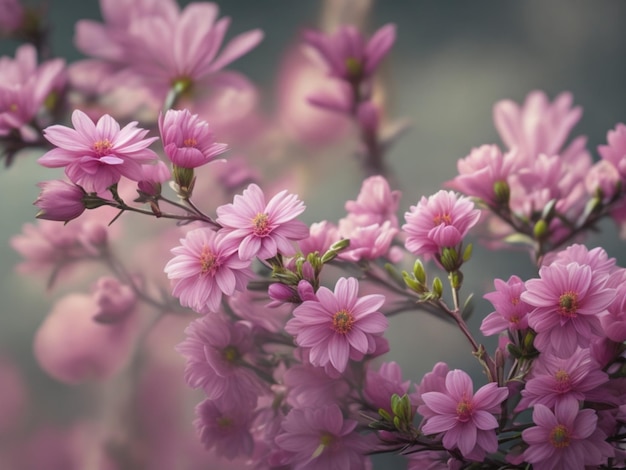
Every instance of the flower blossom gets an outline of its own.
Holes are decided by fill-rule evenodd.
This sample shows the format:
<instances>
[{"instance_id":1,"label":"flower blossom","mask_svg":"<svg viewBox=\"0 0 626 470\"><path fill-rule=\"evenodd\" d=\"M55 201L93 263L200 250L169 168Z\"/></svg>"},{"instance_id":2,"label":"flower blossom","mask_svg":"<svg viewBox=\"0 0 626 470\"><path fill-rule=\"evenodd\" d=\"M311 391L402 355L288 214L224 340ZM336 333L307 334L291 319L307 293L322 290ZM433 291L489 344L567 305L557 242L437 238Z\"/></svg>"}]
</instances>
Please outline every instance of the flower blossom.
<instances>
[{"instance_id":1,"label":"flower blossom","mask_svg":"<svg viewBox=\"0 0 626 470\"><path fill-rule=\"evenodd\" d=\"M578 402L564 401L556 404L554 411L544 405L538 404L534 407L532 419L536 426L526 429L522 433L522 439L530 445L524 452L524 459L533 465L534 470L583 470L589 466L598 466L606 462L607 458L613 456L613 449L605 440L606 436L597 426L598 417L595 411L588 409L579 410Z\"/></svg>"},{"instance_id":2,"label":"flower blossom","mask_svg":"<svg viewBox=\"0 0 626 470\"><path fill-rule=\"evenodd\" d=\"M524 282L517 276L511 276L507 282L497 279L494 280L496 291L485 294L484 298L490 301L496 310L485 317L481 325L480 329L483 334L487 336L500 333L508 329L513 330L523 330L528 328L528 321L527 314L533 308L520 299L520 294L526 290Z\"/></svg>"},{"instance_id":3,"label":"flower blossom","mask_svg":"<svg viewBox=\"0 0 626 470\"><path fill-rule=\"evenodd\" d=\"M207 122L199 118L197 114L192 114L187 110L175 110L169 109L164 116L160 113L158 123L164 149L167 156L174 165L184 168L194 168L210 162L227 150L227 145L215 142L213 134L210 130Z\"/></svg>"},{"instance_id":4,"label":"flower blossom","mask_svg":"<svg viewBox=\"0 0 626 470\"><path fill-rule=\"evenodd\" d=\"M441 190L428 198L422 197L418 205L410 207L410 211L405 213L406 224L401 227L408 234L405 243L407 250L416 255L423 255L428 258L438 254L444 247L457 247L473 226L477 223L480 216L480 211L474 208L474 204L467 197L459 197L453 192Z\"/></svg>"},{"instance_id":5,"label":"flower blossom","mask_svg":"<svg viewBox=\"0 0 626 470\"><path fill-rule=\"evenodd\" d=\"M217 207L217 222L223 227L220 231L228 242L239 247L238 250L240 258L249 260L256 256L263 259L273 258L278 253L289 256L296 252L289 240L297 240L307 237L309 233L308 227L302 222L294 219L304 211L305 207L296 195L289 194L284 190L275 195L266 204L264 192L255 184L251 184L243 191L243 195L235 195L233 203Z\"/></svg>"},{"instance_id":6,"label":"flower blossom","mask_svg":"<svg viewBox=\"0 0 626 470\"><path fill-rule=\"evenodd\" d=\"M293 311L294 317L285 325L285 330L294 336L297 345L310 349L309 358L312 365L323 367L329 364L341 373L346 369L349 358L360 360L363 354L375 353L376 345L374 337L382 335L388 325L386 317L378 310L383 304L386 298L382 295L375 294L358 297L358 281L354 278L340 278L336 284L334 292L325 287L320 287L317 293L317 300L306 300Z\"/></svg>"},{"instance_id":7,"label":"flower blossom","mask_svg":"<svg viewBox=\"0 0 626 470\"><path fill-rule=\"evenodd\" d=\"M74 129L60 125L50 126L44 130L44 136L56 147L42 156L38 161L42 165L49 168L64 167L66 174L72 182L83 187L88 192L101 192L120 181L122 175L133 181L142 181L143 173L141 164L155 162L158 158L155 152L147 148L157 137L144 138L149 131L137 127L137 122L133 121L123 128L109 115L103 115L96 124L82 111L76 109L72 114Z\"/></svg>"},{"instance_id":8,"label":"flower blossom","mask_svg":"<svg viewBox=\"0 0 626 470\"><path fill-rule=\"evenodd\" d=\"M84 212L85 208L83 201L85 194L83 189L75 185L62 180L53 180L37 183L41 190L37 200L33 203L40 209L36 216L39 219L62 221L66 222L79 216Z\"/></svg>"},{"instance_id":9,"label":"flower blossom","mask_svg":"<svg viewBox=\"0 0 626 470\"><path fill-rule=\"evenodd\" d=\"M388 220L393 228L399 228L397 213L401 196L401 192L397 190L392 191L387 180L383 176L377 175L368 178L363 181L361 188L356 200L350 200L345 203L345 208L348 212L351 218L356 221L361 225L382 224Z\"/></svg>"},{"instance_id":10,"label":"flower blossom","mask_svg":"<svg viewBox=\"0 0 626 470\"><path fill-rule=\"evenodd\" d=\"M500 414L500 404L507 398L508 389L504 387L498 387L496 383L490 383L482 387L474 394L472 380L466 372L457 369L451 371L446 375L444 392L433 391L420 394L424 404L417 410L426 417L426 421L422 428L423 434L434 434L443 433L442 443L446 449L451 450L458 448L465 458L481 461L487 453L496 452L498 445L495 429L499 426L494 414Z\"/></svg>"},{"instance_id":11,"label":"flower blossom","mask_svg":"<svg viewBox=\"0 0 626 470\"><path fill-rule=\"evenodd\" d=\"M245 288L247 280L252 278L253 274L250 268L250 260L242 260L237 255L237 246L230 242L225 241L223 237L212 230L207 228L199 228L188 232L184 238L180 240L181 244L171 250L175 256L166 264L164 271L173 284L172 294L180 300L181 305L188 307L199 313L216 312L219 308L222 294L231 295L237 290L241 291Z\"/></svg>"}]
</instances>

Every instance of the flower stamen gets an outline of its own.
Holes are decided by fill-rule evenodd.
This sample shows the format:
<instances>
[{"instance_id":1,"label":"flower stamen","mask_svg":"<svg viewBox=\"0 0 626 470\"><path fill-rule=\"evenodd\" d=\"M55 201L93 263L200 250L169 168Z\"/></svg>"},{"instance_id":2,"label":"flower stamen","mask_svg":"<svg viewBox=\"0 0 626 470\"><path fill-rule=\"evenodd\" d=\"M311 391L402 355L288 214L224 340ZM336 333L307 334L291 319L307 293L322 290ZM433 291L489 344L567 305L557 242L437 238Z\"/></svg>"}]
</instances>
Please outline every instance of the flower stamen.
<instances>
[{"instance_id":1,"label":"flower stamen","mask_svg":"<svg viewBox=\"0 0 626 470\"><path fill-rule=\"evenodd\" d=\"M333 317L332 327L334 331L340 334L346 334L352 329L354 322L354 317L348 310L342 309L335 313Z\"/></svg>"}]
</instances>

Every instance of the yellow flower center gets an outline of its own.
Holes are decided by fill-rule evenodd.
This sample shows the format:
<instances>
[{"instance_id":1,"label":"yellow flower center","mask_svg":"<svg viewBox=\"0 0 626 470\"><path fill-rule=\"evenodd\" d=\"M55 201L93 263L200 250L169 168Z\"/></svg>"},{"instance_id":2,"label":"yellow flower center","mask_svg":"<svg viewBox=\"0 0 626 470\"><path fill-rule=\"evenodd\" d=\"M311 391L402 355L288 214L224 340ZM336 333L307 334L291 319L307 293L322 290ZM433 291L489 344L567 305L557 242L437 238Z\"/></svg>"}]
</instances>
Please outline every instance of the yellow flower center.
<instances>
[{"instance_id":1,"label":"yellow flower center","mask_svg":"<svg viewBox=\"0 0 626 470\"><path fill-rule=\"evenodd\" d=\"M214 274L218 266L217 260L217 256L206 246L204 246L200 255L201 273L205 274L209 273Z\"/></svg>"},{"instance_id":2,"label":"yellow flower center","mask_svg":"<svg viewBox=\"0 0 626 470\"><path fill-rule=\"evenodd\" d=\"M222 350L222 355L223 359L230 363L234 363L235 362L239 359L240 355L238 349L233 346L228 346Z\"/></svg>"},{"instance_id":3,"label":"yellow flower center","mask_svg":"<svg viewBox=\"0 0 626 470\"><path fill-rule=\"evenodd\" d=\"M571 389L570 385L571 383L569 374L564 370L560 369L555 373L555 378L557 382L556 386L557 390L562 393L567 392Z\"/></svg>"},{"instance_id":4,"label":"yellow flower center","mask_svg":"<svg viewBox=\"0 0 626 470\"><path fill-rule=\"evenodd\" d=\"M253 232L256 236L263 237L267 236L271 232L271 228L269 223L268 214L264 213L258 213L252 220Z\"/></svg>"},{"instance_id":5,"label":"yellow flower center","mask_svg":"<svg viewBox=\"0 0 626 470\"><path fill-rule=\"evenodd\" d=\"M197 140L194 138L188 138L183 141L183 146L189 148L195 147L197 144Z\"/></svg>"},{"instance_id":6,"label":"yellow flower center","mask_svg":"<svg viewBox=\"0 0 626 470\"><path fill-rule=\"evenodd\" d=\"M363 69L362 62L358 59L353 57L349 57L345 59L345 64L349 77L353 79L360 79L363 73Z\"/></svg>"},{"instance_id":7,"label":"yellow flower center","mask_svg":"<svg viewBox=\"0 0 626 470\"><path fill-rule=\"evenodd\" d=\"M578 304L578 296L576 292L571 291L567 291L560 296L559 301L558 313L562 316L570 318L573 318L577 316Z\"/></svg>"},{"instance_id":8,"label":"yellow flower center","mask_svg":"<svg viewBox=\"0 0 626 470\"><path fill-rule=\"evenodd\" d=\"M111 149L112 149L112 144L108 139L104 139L98 141L93 144L93 149L96 154L101 157L109 154Z\"/></svg>"},{"instance_id":9,"label":"yellow flower center","mask_svg":"<svg viewBox=\"0 0 626 470\"><path fill-rule=\"evenodd\" d=\"M335 332L342 334L346 334L352 329L354 322L354 318L351 313L344 309L342 309L334 314L333 318L332 327Z\"/></svg>"},{"instance_id":10,"label":"yellow flower center","mask_svg":"<svg viewBox=\"0 0 626 470\"><path fill-rule=\"evenodd\" d=\"M456 412L458 420L462 422L466 422L470 420L473 412L473 405L471 401L465 398L457 404Z\"/></svg>"},{"instance_id":11,"label":"yellow flower center","mask_svg":"<svg viewBox=\"0 0 626 470\"><path fill-rule=\"evenodd\" d=\"M550 433L549 438L550 443L556 448L564 448L570 445L571 436L566 426L559 424L554 427Z\"/></svg>"},{"instance_id":12,"label":"yellow flower center","mask_svg":"<svg viewBox=\"0 0 626 470\"><path fill-rule=\"evenodd\" d=\"M433 221L435 225L439 225L443 224L446 225L450 225L452 224L452 220L451 215L446 213L447 214L440 214L436 215L433 219Z\"/></svg>"}]
</instances>

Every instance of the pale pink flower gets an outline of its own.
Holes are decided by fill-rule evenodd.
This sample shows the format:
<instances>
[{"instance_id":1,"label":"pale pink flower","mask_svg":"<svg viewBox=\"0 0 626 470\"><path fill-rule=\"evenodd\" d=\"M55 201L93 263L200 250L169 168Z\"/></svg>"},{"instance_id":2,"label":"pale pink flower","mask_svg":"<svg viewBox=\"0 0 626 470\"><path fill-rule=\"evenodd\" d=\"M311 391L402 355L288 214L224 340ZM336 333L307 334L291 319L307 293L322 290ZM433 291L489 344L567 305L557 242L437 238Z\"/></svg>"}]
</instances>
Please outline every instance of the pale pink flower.
<instances>
[{"instance_id":1,"label":"pale pink flower","mask_svg":"<svg viewBox=\"0 0 626 470\"><path fill-rule=\"evenodd\" d=\"M360 191L355 201L350 200L345 203L345 209L353 220L357 221L361 225L382 224L388 220L393 228L398 228L398 220L397 213L401 196L401 192L397 190L392 191L387 180L382 176L378 175L369 177L363 181Z\"/></svg>"},{"instance_id":2,"label":"pale pink flower","mask_svg":"<svg viewBox=\"0 0 626 470\"><path fill-rule=\"evenodd\" d=\"M432 370L424 375L420 383L416 385L416 391L411 396L411 401L418 406L424 405L424 402L421 397L422 394L435 391L444 393L446 391L445 384L446 377L450 370L447 364L443 362L437 362L434 366ZM422 407L420 412L426 419L430 416L428 409Z\"/></svg>"},{"instance_id":3,"label":"pale pink flower","mask_svg":"<svg viewBox=\"0 0 626 470\"><path fill-rule=\"evenodd\" d=\"M607 309L607 314L600 316L601 324L606 337L615 342L620 343L626 341L626 269L619 269L611 275L607 282L607 287L611 287L616 289L616 294L614 300Z\"/></svg>"},{"instance_id":4,"label":"pale pink flower","mask_svg":"<svg viewBox=\"0 0 626 470\"><path fill-rule=\"evenodd\" d=\"M533 363L531 375L521 393L523 397L516 409L521 410L540 403L552 409L559 401L571 400L577 404L587 398L587 393L608 381L609 377L592 358L589 349L577 349L572 355L566 358L560 358L543 352Z\"/></svg>"},{"instance_id":5,"label":"pale pink flower","mask_svg":"<svg viewBox=\"0 0 626 470\"><path fill-rule=\"evenodd\" d=\"M593 196L599 196L601 200L605 203L613 199L617 194L620 188L621 178L617 168L610 161L602 159L594 164L589 171L584 180L587 193Z\"/></svg>"},{"instance_id":6,"label":"pale pink flower","mask_svg":"<svg viewBox=\"0 0 626 470\"><path fill-rule=\"evenodd\" d=\"M299 248L302 254L306 255L317 252L322 255L330 248L332 244L339 240L338 228L332 223L327 221L323 221L311 224L309 230L309 236L298 241Z\"/></svg>"},{"instance_id":7,"label":"pale pink flower","mask_svg":"<svg viewBox=\"0 0 626 470\"><path fill-rule=\"evenodd\" d=\"M223 237L209 228L198 228L188 232L184 238L180 240L181 245L174 248L170 251L175 255L166 265L164 270L173 285L172 294L180 300L181 305L188 307L199 313L215 312L219 309L222 295L232 295L236 290L240 291L245 289L247 281L254 276L250 268L250 260L242 260L237 255L237 246L230 242L225 241Z\"/></svg>"},{"instance_id":8,"label":"pale pink flower","mask_svg":"<svg viewBox=\"0 0 626 470\"><path fill-rule=\"evenodd\" d=\"M613 273L616 269L616 259L609 257L605 249L601 247L590 249L581 244L572 244L563 250L546 254L542 261L543 265L549 265L557 263L563 265L567 265L574 262L580 265L586 265L590 266L594 273Z\"/></svg>"},{"instance_id":9,"label":"pale pink flower","mask_svg":"<svg viewBox=\"0 0 626 470\"><path fill-rule=\"evenodd\" d=\"M592 337L603 335L599 318L615 298L615 289L606 287L607 273L593 271L590 266L573 262L566 265L557 263L542 267L539 272L540 278L526 281L526 291L520 294L520 299L535 308L528 314L528 325L538 333L533 344L540 352L551 352L560 357L567 357L574 353L579 346L583 348L588 347Z\"/></svg>"},{"instance_id":10,"label":"pale pink flower","mask_svg":"<svg viewBox=\"0 0 626 470\"><path fill-rule=\"evenodd\" d=\"M142 165L142 177L137 183L137 189L149 196L155 196L161 193L161 183L168 181L171 177L171 173L167 165L163 161L159 160L154 164L146 164Z\"/></svg>"},{"instance_id":11,"label":"pale pink flower","mask_svg":"<svg viewBox=\"0 0 626 470\"><path fill-rule=\"evenodd\" d=\"M473 226L477 223L480 216L480 211L474 208L474 204L466 197L458 196L453 192L441 190L428 198L422 197L418 205L410 207L410 211L405 213L406 224L401 227L407 235L405 243L407 250L416 255L423 255L428 259L439 253L442 248L449 247L457 247Z\"/></svg>"},{"instance_id":12,"label":"pale pink flower","mask_svg":"<svg viewBox=\"0 0 626 470\"><path fill-rule=\"evenodd\" d=\"M397 394L398 396L402 396L408 392L411 385L411 380L403 381L402 374L402 369L398 363L393 362L383 362L377 372L368 367L365 378L365 385L363 389L363 393L369 404L374 410L383 409L392 414L391 405L391 398L393 394Z\"/></svg>"},{"instance_id":13,"label":"pale pink flower","mask_svg":"<svg viewBox=\"0 0 626 470\"><path fill-rule=\"evenodd\" d=\"M271 258L279 253L288 256L295 254L295 249L290 241L304 238L309 235L308 227L302 222L294 219L306 209L304 205L294 194L289 194L284 190L273 196L267 203L263 191L255 184L251 184L243 191L243 195L236 195L232 204L223 205L217 208L217 221L223 227L220 231L228 242L237 246L240 258L249 260L256 256L263 259Z\"/></svg>"},{"instance_id":14,"label":"pale pink flower","mask_svg":"<svg viewBox=\"0 0 626 470\"><path fill-rule=\"evenodd\" d=\"M364 454L367 449L367 442L364 437L355 432L357 421L345 419L338 405L331 405L317 408L292 409L286 417L283 423L283 432L275 438L275 444L288 453L287 462L299 470L331 470L358 469L365 468L367 458Z\"/></svg>"},{"instance_id":15,"label":"pale pink flower","mask_svg":"<svg viewBox=\"0 0 626 470\"><path fill-rule=\"evenodd\" d=\"M530 445L524 452L524 459L533 465L534 470L583 470L588 466L598 466L606 462L607 458L613 456L613 449L605 440L606 436L597 426L598 418L594 410L588 409L579 410L578 402L564 401L556 404L554 412L544 405L539 404L534 407L533 414L533 421L536 426L526 429L522 432L522 439Z\"/></svg>"},{"instance_id":16,"label":"pale pink flower","mask_svg":"<svg viewBox=\"0 0 626 470\"><path fill-rule=\"evenodd\" d=\"M520 294L526 290L524 282L517 276L511 276L507 282L497 279L493 280L496 291L485 294L484 298L490 301L496 310L489 314L483 321L479 330L486 336L498 334L507 330L523 330L528 328L528 321L527 314L533 308L529 305L520 299Z\"/></svg>"},{"instance_id":17,"label":"pale pink flower","mask_svg":"<svg viewBox=\"0 0 626 470\"><path fill-rule=\"evenodd\" d=\"M297 364L290 367L285 373L283 377L284 384L287 389L287 403L294 408L309 407L317 407L335 404L340 402L348 397L350 393L350 386L343 376L334 377L330 377L322 368L313 366L310 364Z\"/></svg>"},{"instance_id":18,"label":"pale pink flower","mask_svg":"<svg viewBox=\"0 0 626 470\"><path fill-rule=\"evenodd\" d=\"M465 458L481 461L487 453L491 453L497 451L498 445L495 429L499 426L494 414L500 414L500 404L508 397L508 390L504 387L498 387L496 383L490 383L482 387L474 393L472 380L466 372L457 369L449 372L445 380L445 392L428 392L421 395L424 404L417 410L422 414L428 416L422 430L424 434L436 434L443 433L442 443L446 449L451 450L458 448Z\"/></svg>"},{"instance_id":19,"label":"pale pink flower","mask_svg":"<svg viewBox=\"0 0 626 470\"><path fill-rule=\"evenodd\" d=\"M373 294L358 298L358 281L354 278L340 278L336 284L334 292L325 287L320 287L317 293L317 300L305 301L293 311L294 317L287 323L285 330L294 337L299 347L310 348L309 359L313 365L323 367L330 364L340 373L346 369L349 358L360 360L363 354L373 353L377 347L373 337L382 335L389 323L379 309L386 299L383 295Z\"/></svg>"},{"instance_id":20,"label":"pale pink flower","mask_svg":"<svg viewBox=\"0 0 626 470\"><path fill-rule=\"evenodd\" d=\"M132 313L137 302L137 295L130 285L121 283L116 277L105 276L98 279L93 288L93 296L98 308L97 312L93 315L94 320L101 323L116 323L123 320Z\"/></svg>"},{"instance_id":21,"label":"pale pink flower","mask_svg":"<svg viewBox=\"0 0 626 470\"><path fill-rule=\"evenodd\" d=\"M598 148L598 152L603 160L607 161L613 165L618 171L622 182L626 182L626 125L622 123L618 123L615 128L607 132L607 145L600 145Z\"/></svg>"},{"instance_id":22,"label":"pale pink flower","mask_svg":"<svg viewBox=\"0 0 626 470\"><path fill-rule=\"evenodd\" d=\"M215 161L215 157L225 153L228 145L216 142L207 122L199 118L197 114L191 114L188 109L180 110L169 109L164 116L160 113L158 123L164 149L167 156L174 165L185 168L194 168Z\"/></svg>"},{"instance_id":23,"label":"pale pink flower","mask_svg":"<svg viewBox=\"0 0 626 470\"><path fill-rule=\"evenodd\" d=\"M38 183L41 191L34 204L40 209L35 217L42 219L67 222L81 215L85 209L83 198L86 194L84 190L80 187L62 180L52 180Z\"/></svg>"},{"instance_id":24,"label":"pale pink flower","mask_svg":"<svg viewBox=\"0 0 626 470\"><path fill-rule=\"evenodd\" d=\"M38 160L41 165L52 168L65 166L65 171L70 180L89 192L101 192L118 182L122 176L134 181L139 181L143 178L142 164L156 161L158 157L153 151L147 148L157 137L145 138L148 131L136 127L138 122L134 121L122 128L110 115L103 115L96 124L80 110L75 110L71 116L74 129L60 125L54 125L44 129L44 136L56 147L45 154Z\"/></svg>"},{"instance_id":25,"label":"pale pink flower","mask_svg":"<svg viewBox=\"0 0 626 470\"><path fill-rule=\"evenodd\" d=\"M383 223L375 223L367 225L359 225L358 221L348 217L339 221L339 233L342 238L349 239L350 243L349 247L338 254L339 258L355 262L362 260L371 260L383 257L388 257L391 245L399 229L392 227L392 222L388 220Z\"/></svg>"},{"instance_id":26,"label":"pale pink flower","mask_svg":"<svg viewBox=\"0 0 626 470\"><path fill-rule=\"evenodd\" d=\"M252 409L235 402L223 402L217 403L210 399L206 399L197 406L195 411L197 418L194 423L201 441L207 450L215 448L216 455L232 460L240 456L248 456L252 454L254 443L250 430L253 416Z\"/></svg>"}]
</instances>

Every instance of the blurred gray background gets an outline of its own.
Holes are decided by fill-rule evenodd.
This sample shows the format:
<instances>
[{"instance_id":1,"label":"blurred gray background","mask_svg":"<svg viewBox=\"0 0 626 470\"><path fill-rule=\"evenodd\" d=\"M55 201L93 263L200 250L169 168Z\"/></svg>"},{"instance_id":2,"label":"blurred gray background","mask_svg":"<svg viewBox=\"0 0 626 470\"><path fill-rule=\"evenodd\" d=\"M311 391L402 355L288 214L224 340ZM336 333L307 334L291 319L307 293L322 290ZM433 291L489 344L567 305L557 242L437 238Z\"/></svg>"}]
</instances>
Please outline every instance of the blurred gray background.
<instances>
[{"instance_id":1,"label":"blurred gray background","mask_svg":"<svg viewBox=\"0 0 626 470\"><path fill-rule=\"evenodd\" d=\"M397 23L397 42L383 70L389 101L388 110L390 118L408 118L413 127L393 148L387 158L404 196L401 205L402 214L422 196L432 194L456 174L456 162L477 145L500 142L492 122L492 104L507 97L520 103L531 89L544 89L552 99L563 90L573 92L575 104L583 107L584 114L573 135L588 135L588 148L597 159L596 147L606 142L606 132L618 122L626 122L626 27L626 3L615 0L588 2L566 0L510 2L482 1L419 1L387 0L375 2L365 24L369 32L388 22ZM39 374L31 353L32 334L49 309L50 297L37 285L12 271L19 258L7 242L27 222L32 222L36 211L32 204L38 193L36 182L56 176L36 165L37 154L21 155L10 169L0 168L0 353L15 359L23 366L29 383L70 406L78 406L73 391ZM267 92L262 103L271 110L275 88L273 81L286 46L296 40L302 26L318 27L323 4L342 10L343 1L291 0L218 0L222 14L233 17L229 36L257 27L265 30L265 39L257 49L235 63L232 68L240 70ZM406 377L417 382L439 360L448 362L451 367L466 367L478 370L467 350L464 338L449 325L416 312L395 316L390 329L392 352L389 358L402 364ZM335 220L343 215L343 201L357 197L361 176L347 154L341 170L328 172L328 178L319 183L325 190L307 193L305 219L310 222L325 218ZM477 245L473 261L468 268L465 292L475 291L478 299L493 286L494 277L507 278L514 273L526 278L535 273L527 254L511 252L490 252ZM49 13L53 52L72 61L81 57L72 44L74 22L82 18L101 19L96 0L51 0ZM624 266L626 255L612 223L606 222L603 234L586 239L589 246L603 245ZM490 306L479 300L472 325L475 332ZM16 42L0 40L0 53L13 55Z\"/></svg>"}]
</instances>

